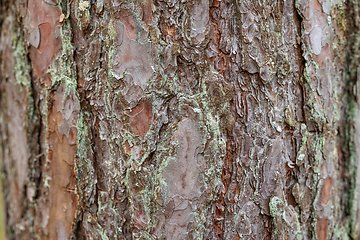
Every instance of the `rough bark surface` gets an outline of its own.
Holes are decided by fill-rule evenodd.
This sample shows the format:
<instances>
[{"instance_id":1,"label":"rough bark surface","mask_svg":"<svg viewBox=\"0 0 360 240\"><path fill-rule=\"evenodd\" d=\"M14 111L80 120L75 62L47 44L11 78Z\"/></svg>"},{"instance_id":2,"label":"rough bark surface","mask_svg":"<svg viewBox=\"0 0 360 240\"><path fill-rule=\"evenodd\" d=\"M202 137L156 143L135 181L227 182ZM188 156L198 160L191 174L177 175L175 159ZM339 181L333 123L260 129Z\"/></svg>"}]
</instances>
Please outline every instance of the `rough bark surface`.
<instances>
[{"instance_id":1,"label":"rough bark surface","mask_svg":"<svg viewBox=\"0 0 360 240\"><path fill-rule=\"evenodd\" d=\"M356 0L221 0L26 0L4 1L0 1L0 105L0 147L6 208L7 238L12 239L290 239L359 239L360 204L357 200L360 189L360 139L360 125L358 69L360 58L360 3Z\"/></svg>"}]
</instances>

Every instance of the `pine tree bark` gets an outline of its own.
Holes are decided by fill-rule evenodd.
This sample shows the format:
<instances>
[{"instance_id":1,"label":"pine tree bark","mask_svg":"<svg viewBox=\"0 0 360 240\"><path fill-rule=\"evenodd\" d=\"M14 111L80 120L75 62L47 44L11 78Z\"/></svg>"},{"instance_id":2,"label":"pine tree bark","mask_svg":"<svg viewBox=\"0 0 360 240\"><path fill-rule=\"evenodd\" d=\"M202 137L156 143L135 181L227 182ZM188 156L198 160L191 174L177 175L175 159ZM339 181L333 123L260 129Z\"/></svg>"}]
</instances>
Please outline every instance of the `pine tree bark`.
<instances>
[{"instance_id":1,"label":"pine tree bark","mask_svg":"<svg viewBox=\"0 0 360 240\"><path fill-rule=\"evenodd\" d=\"M359 5L358 0L235 0L127 0L20 0L12 1L2 0L0 4L0 105L0 151L6 211L6 231L8 239L279 239L359 239L360 202L358 202L360 167L360 125L358 69L360 56Z\"/></svg>"}]
</instances>

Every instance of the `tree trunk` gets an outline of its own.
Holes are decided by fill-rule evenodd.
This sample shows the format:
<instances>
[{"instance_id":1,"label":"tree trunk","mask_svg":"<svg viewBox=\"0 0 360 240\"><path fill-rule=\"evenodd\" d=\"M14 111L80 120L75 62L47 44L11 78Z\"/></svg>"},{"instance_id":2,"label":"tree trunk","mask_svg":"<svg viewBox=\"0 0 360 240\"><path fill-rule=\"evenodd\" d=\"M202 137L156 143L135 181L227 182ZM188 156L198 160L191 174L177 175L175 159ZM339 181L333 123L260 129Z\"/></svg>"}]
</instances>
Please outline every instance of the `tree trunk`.
<instances>
[{"instance_id":1,"label":"tree trunk","mask_svg":"<svg viewBox=\"0 0 360 240\"><path fill-rule=\"evenodd\" d=\"M360 62L360 3L356 0L221 0L60 0L1 0L0 5L1 34L0 39L0 151L6 211L6 231L8 239L317 239L359 239L360 203L358 199L360 188L360 113L359 108L360 86L357 73Z\"/></svg>"}]
</instances>

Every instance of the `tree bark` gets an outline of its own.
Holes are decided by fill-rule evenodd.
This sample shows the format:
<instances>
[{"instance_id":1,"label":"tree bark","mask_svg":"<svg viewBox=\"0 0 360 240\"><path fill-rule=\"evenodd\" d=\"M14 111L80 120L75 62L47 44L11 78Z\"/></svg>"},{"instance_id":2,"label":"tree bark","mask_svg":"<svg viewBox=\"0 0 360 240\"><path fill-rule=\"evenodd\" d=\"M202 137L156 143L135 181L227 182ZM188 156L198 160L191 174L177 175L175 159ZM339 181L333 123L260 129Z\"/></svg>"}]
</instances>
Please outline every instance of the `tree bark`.
<instances>
[{"instance_id":1,"label":"tree bark","mask_svg":"<svg viewBox=\"0 0 360 240\"><path fill-rule=\"evenodd\" d=\"M221 0L123 0L2 0L0 4L1 33L0 38L0 151L6 211L6 230L8 239L279 239L359 239L360 204L358 200L360 177L360 125L358 69L360 62L359 2L355 0Z\"/></svg>"}]
</instances>

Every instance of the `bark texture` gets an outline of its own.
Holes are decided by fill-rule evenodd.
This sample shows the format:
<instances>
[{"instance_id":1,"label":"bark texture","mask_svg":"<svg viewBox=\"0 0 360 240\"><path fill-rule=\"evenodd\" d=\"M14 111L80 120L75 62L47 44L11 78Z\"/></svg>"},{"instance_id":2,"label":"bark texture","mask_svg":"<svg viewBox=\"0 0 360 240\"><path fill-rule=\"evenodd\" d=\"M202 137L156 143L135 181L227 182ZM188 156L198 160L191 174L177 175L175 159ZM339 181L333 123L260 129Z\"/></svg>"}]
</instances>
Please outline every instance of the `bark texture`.
<instances>
[{"instance_id":1,"label":"bark texture","mask_svg":"<svg viewBox=\"0 0 360 240\"><path fill-rule=\"evenodd\" d=\"M359 239L360 203L358 199L360 188L360 125L358 68L360 61L360 3L356 0L186 0L2 0L0 4L0 21L2 25L0 39L0 149L6 207L7 238L12 239L176 239Z\"/></svg>"}]
</instances>

